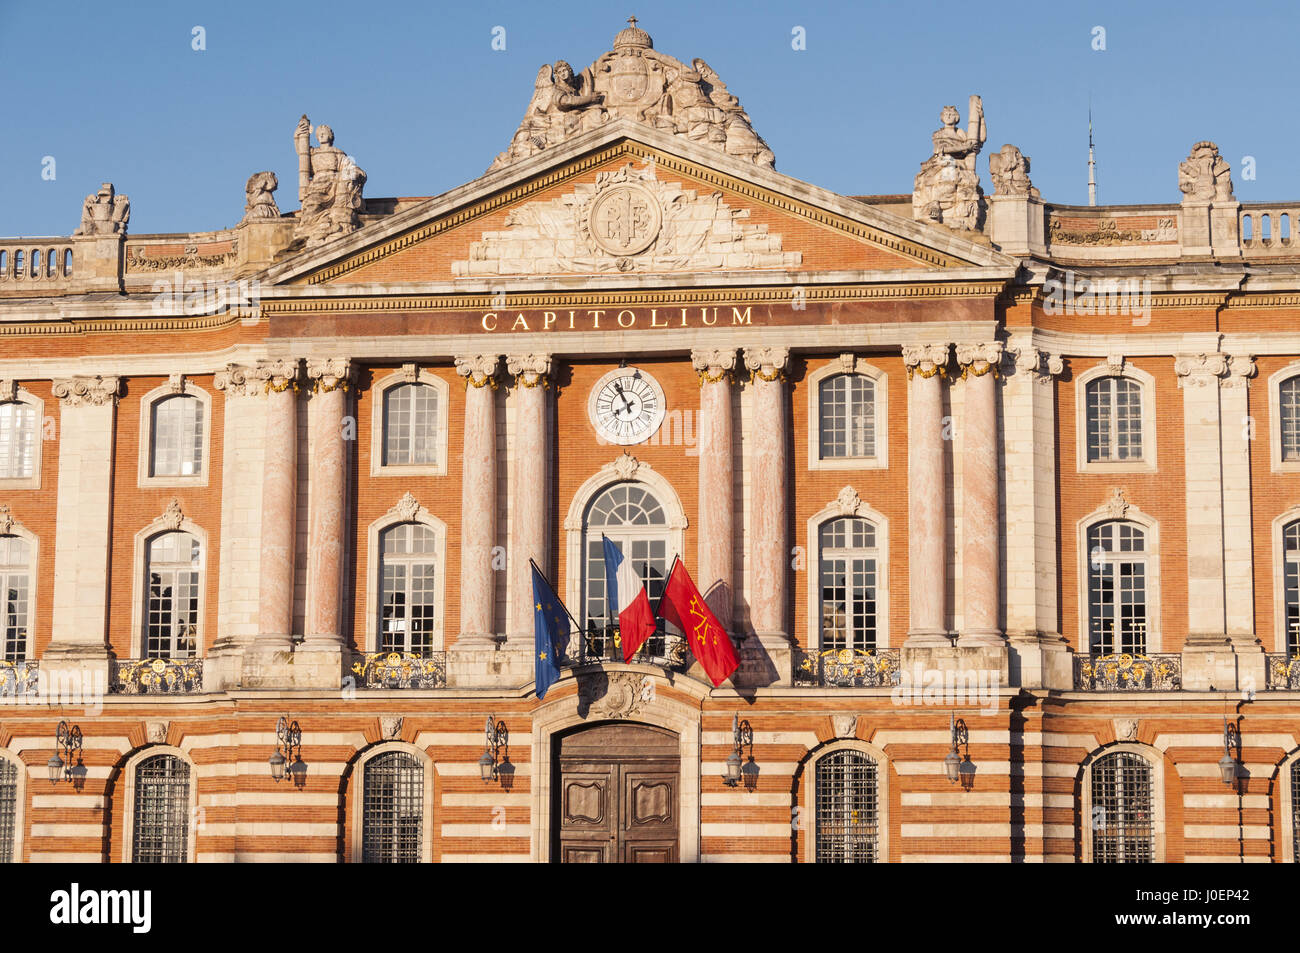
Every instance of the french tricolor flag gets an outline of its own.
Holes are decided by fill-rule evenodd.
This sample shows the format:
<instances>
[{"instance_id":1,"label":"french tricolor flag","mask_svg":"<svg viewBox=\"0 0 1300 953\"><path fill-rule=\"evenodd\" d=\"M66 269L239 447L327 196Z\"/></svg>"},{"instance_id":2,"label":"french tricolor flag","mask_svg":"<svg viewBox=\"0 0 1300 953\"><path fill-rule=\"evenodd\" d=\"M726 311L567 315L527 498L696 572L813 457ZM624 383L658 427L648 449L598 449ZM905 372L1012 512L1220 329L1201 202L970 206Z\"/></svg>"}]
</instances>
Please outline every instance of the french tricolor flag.
<instances>
[{"instance_id":1,"label":"french tricolor flag","mask_svg":"<svg viewBox=\"0 0 1300 953\"><path fill-rule=\"evenodd\" d=\"M636 574L631 563L614 542L602 534L607 590L607 604L612 611L617 613L624 660L629 662L648 637L655 632L657 625L644 584Z\"/></svg>"}]
</instances>

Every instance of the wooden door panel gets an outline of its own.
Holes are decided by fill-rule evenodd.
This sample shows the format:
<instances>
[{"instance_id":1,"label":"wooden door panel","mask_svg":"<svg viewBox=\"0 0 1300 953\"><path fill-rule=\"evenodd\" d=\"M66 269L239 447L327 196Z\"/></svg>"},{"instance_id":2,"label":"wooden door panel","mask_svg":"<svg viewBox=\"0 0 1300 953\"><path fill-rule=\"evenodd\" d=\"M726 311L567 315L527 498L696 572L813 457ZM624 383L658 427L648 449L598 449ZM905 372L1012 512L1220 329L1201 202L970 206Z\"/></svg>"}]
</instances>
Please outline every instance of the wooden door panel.
<instances>
[{"instance_id":1,"label":"wooden door panel","mask_svg":"<svg viewBox=\"0 0 1300 953\"><path fill-rule=\"evenodd\" d=\"M677 863L677 845L675 841L651 842L632 841L626 844L624 852L623 863Z\"/></svg>"},{"instance_id":2,"label":"wooden door panel","mask_svg":"<svg viewBox=\"0 0 1300 953\"><path fill-rule=\"evenodd\" d=\"M623 774L623 828L625 833L653 830L660 836L664 828L676 828L677 775L661 771L648 771L625 767Z\"/></svg>"},{"instance_id":3,"label":"wooden door panel","mask_svg":"<svg viewBox=\"0 0 1300 953\"><path fill-rule=\"evenodd\" d=\"M608 774L571 773L567 772L562 776L561 797L561 827L567 831L590 830L598 829L607 831L610 827L611 818L610 805L610 778Z\"/></svg>"},{"instance_id":4,"label":"wooden door panel","mask_svg":"<svg viewBox=\"0 0 1300 953\"><path fill-rule=\"evenodd\" d=\"M562 863L607 863L608 841L604 844L590 844L562 843Z\"/></svg>"}]
</instances>

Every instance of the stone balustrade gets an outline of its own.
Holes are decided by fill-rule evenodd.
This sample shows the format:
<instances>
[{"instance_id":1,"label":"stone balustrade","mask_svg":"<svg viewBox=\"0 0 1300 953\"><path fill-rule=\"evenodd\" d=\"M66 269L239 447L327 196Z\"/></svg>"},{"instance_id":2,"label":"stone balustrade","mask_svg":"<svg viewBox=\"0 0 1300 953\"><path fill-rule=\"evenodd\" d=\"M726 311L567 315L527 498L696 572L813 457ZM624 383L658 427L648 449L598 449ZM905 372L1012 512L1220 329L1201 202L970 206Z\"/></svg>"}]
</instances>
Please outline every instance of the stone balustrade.
<instances>
[{"instance_id":1,"label":"stone balustrade","mask_svg":"<svg viewBox=\"0 0 1300 953\"><path fill-rule=\"evenodd\" d=\"M1267 251L1278 252L1289 251L1295 247L1292 228L1300 213L1300 205L1282 206L1259 203L1250 203L1241 205L1239 213L1239 232L1242 248L1252 252Z\"/></svg>"},{"instance_id":2,"label":"stone balustrade","mask_svg":"<svg viewBox=\"0 0 1300 953\"><path fill-rule=\"evenodd\" d=\"M65 290L70 286L77 271L77 256L74 252L74 244L65 238L41 238L0 240L0 290L14 291L20 284L24 287L51 287Z\"/></svg>"}]
</instances>

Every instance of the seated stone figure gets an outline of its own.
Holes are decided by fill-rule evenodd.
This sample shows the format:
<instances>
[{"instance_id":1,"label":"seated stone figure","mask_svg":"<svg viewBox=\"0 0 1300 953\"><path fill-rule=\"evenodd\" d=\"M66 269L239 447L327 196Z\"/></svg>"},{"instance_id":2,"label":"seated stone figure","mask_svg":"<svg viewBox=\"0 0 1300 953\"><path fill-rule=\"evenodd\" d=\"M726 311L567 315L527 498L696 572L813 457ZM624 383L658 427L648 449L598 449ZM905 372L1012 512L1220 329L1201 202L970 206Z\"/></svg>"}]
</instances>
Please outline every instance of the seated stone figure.
<instances>
[{"instance_id":1,"label":"seated stone figure","mask_svg":"<svg viewBox=\"0 0 1300 953\"><path fill-rule=\"evenodd\" d=\"M942 127L932 134L933 154L923 164L914 181L913 204L914 220L943 224L959 230L977 230L982 224L985 208L983 194L976 169L976 158L986 138L982 101L979 96L971 96L968 129L963 131L957 126L961 116L954 106L945 106L941 114Z\"/></svg>"},{"instance_id":2,"label":"seated stone figure","mask_svg":"<svg viewBox=\"0 0 1300 953\"><path fill-rule=\"evenodd\" d=\"M295 229L295 238L305 238L309 247L349 233L360 226L359 213L363 205L363 191L366 175L349 156L333 145L334 136L329 126L321 124L315 131L319 145L313 148L309 146L310 122L304 114L300 120L295 135L295 143L299 158L301 207Z\"/></svg>"}]
</instances>

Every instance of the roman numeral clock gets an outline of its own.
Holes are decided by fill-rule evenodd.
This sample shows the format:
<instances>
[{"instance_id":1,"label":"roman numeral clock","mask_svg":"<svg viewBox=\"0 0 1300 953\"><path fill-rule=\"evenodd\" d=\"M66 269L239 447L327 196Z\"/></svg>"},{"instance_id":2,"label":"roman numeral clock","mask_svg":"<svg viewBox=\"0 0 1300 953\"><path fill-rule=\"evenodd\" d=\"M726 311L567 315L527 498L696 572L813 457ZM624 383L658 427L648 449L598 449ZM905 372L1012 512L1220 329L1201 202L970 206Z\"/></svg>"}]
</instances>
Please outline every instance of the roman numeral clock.
<instances>
[{"instance_id":1,"label":"roman numeral clock","mask_svg":"<svg viewBox=\"0 0 1300 953\"><path fill-rule=\"evenodd\" d=\"M660 428L665 416L665 397L661 386L647 371L633 367L621 367L607 373L599 379L592 389L588 406L589 416L598 435L602 440L619 445L630 445L644 442Z\"/></svg>"}]
</instances>

